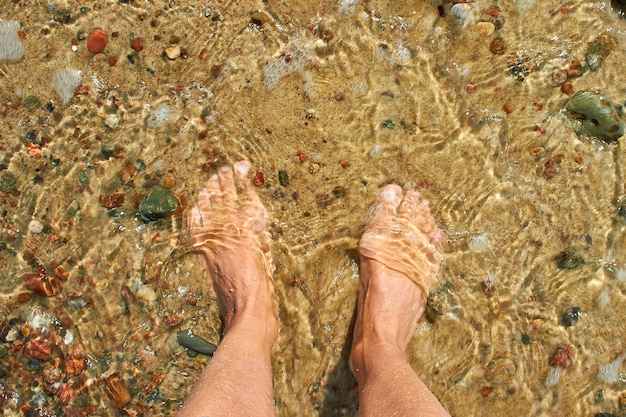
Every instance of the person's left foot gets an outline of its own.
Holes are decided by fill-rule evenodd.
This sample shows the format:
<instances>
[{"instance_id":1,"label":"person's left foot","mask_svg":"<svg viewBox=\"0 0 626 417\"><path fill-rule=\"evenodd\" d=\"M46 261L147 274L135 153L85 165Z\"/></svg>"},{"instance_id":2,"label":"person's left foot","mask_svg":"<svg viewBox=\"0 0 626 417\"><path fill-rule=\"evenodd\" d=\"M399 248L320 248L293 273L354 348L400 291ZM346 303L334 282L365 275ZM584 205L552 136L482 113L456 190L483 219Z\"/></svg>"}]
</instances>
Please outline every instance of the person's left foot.
<instances>
[{"instance_id":1,"label":"person's left foot","mask_svg":"<svg viewBox=\"0 0 626 417\"><path fill-rule=\"evenodd\" d=\"M200 192L197 206L191 209L188 216L188 223L191 245L200 254L208 276L217 294L221 313L224 317L226 329L239 319L259 321L276 337L277 327L277 319L274 304L274 285L271 275L274 268L271 255L269 230L270 220L265 208L249 183L247 176L250 167L247 162L241 161L234 164L235 176L229 166L220 167L218 174L211 177L208 182L207 187Z\"/></svg>"}]
</instances>

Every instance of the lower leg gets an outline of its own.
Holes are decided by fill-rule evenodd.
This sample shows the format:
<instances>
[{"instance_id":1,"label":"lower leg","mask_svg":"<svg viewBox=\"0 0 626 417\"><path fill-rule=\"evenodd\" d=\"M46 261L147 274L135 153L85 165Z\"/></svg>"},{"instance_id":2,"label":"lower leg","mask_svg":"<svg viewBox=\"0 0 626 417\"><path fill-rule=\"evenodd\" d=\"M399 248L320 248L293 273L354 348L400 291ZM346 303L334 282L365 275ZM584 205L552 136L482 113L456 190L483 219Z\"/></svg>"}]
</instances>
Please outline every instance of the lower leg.
<instances>
[{"instance_id":1,"label":"lower leg","mask_svg":"<svg viewBox=\"0 0 626 417\"><path fill-rule=\"evenodd\" d=\"M410 367L405 358L405 349L415 331L417 322L424 312L428 288L436 282L439 265L439 254L444 235L435 225L426 205L422 204L421 198L417 192L410 191L401 203L402 191L399 186L391 185L384 189L370 213L359 247L361 258L361 279L350 364L359 385L360 399L359 416L449 416L437 399Z\"/></svg>"}]
</instances>

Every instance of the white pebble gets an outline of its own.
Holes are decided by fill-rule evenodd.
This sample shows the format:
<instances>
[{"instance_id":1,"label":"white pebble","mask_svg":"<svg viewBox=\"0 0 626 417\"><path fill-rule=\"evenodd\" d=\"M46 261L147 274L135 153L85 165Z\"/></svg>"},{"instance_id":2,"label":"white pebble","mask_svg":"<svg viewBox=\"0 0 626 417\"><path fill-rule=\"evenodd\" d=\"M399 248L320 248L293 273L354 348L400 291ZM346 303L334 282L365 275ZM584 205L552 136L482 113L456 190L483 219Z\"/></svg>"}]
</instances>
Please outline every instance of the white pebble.
<instances>
[{"instance_id":1,"label":"white pebble","mask_svg":"<svg viewBox=\"0 0 626 417\"><path fill-rule=\"evenodd\" d=\"M74 338L73 333L69 330L67 330L64 337L64 344L67 345L71 344L74 340Z\"/></svg>"},{"instance_id":2,"label":"white pebble","mask_svg":"<svg viewBox=\"0 0 626 417\"><path fill-rule=\"evenodd\" d=\"M28 226L28 229L31 233L38 234L42 232L44 227L42 223L36 220L31 220Z\"/></svg>"},{"instance_id":3,"label":"white pebble","mask_svg":"<svg viewBox=\"0 0 626 417\"><path fill-rule=\"evenodd\" d=\"M136 295L140 300L143 304L149 304L154 302L157 298L156 292L153 289L146 285L143 285L137 290Z\"/></svg>"},{"instance_id":4,"label":"white pebble","mask_svg":"<svg viewBox=\"0 0 626 417\"><path fill-rule=\"evenodd\" d=\"M116 129L118 127L119 123L119 116L116 114L111 114L104 120L105 125L112 129Z\"/></svg>"}]
</instances>

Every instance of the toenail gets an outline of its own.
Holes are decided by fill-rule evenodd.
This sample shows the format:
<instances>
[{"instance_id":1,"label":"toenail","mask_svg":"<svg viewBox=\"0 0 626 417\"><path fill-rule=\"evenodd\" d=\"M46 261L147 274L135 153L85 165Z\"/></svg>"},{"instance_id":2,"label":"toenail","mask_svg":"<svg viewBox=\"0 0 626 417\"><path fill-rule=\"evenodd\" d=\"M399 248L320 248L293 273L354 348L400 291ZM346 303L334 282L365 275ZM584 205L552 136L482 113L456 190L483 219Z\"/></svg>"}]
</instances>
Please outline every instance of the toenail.
<instances>
[{"instance_id":1,"label":"toenail","mask_svg":"<svg viewBox=\"0 0 626 417\"><path fill-rule=\"evenodd\" d=\"M395 200L397 194L394 188L392 187L387 187L382 190L381 197L385 200Z\"/></svg>"},{"instance_id":2,"label":"toenail","mask_svg":"<svg viewBox=\"0 0 626 417\"><path fill-rule=\"evenodd\" d=\"M231 168L227 165L220 167L220 171L224 172L228 172L230 169Z\"/></svg>"},{"instance_id":3,"label":"toenail","mask_svg":"<svg viewBox=\"0 0 626 417\"><path fill-rule=\"evenodd\" d=\"M218 180L218 176L215 174L210 177L210 181L216 181Z\"/></svg>"},{"instance_id":4,"label":"toenail","mask_svg":"<svg viewBox=\"0 0 626 417\"><path fill-rule=\"evenodd\" d=\"M424 206L429 206L429 201L425 199L424 200L423 198L422 203Z\"/></svg>"}]
</instances>

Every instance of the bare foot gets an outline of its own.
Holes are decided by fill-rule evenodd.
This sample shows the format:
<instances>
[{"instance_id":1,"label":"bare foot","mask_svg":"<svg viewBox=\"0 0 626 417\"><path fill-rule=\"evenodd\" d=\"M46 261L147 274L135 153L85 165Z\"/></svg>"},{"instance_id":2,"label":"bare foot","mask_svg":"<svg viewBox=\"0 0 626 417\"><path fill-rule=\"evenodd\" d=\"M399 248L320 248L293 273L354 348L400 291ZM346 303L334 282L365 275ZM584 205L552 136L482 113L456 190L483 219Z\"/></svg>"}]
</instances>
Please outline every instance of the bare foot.
<instances>
[{"instance_id":1,"label":"bare foot","mask_svg":"<svg viewBox=\"0 0 626 417\"><path fill-rule=\"evenodd\" d=\"M188 225L192 247L200 254L208 276L217 294L220 310L225 319L226 330L237 322L259 322L276 337L277 321L274 305L274 287L271 275L274 269L271 255L269 230L270 220L265 208L249 183L247 176L250 166L246 161L240 161L233 165L235 176L229 166L220 167L218 174L211 177L208 182L207 187L200 192L197 206L189 210Z\"/></svg>"},{"instance_id":2,"label":"bare foot","mask_svg":"<svg viewBox=\"0 0 626 417\"><path fill-rule=\"evenodd\" d=\"M358 379L365 365L365 356L370 346L385 345L392 349L398 349L403 355L409 341L414 333L419 319L424 314L428 292L437 282L440 263L440 256L445 235L443 231L437 228L426 202L416 190L407 191L403 199L401 186L390 184L381 191L366 218L364 231L359 244L361 263L361 275L358 299L357 317L355 323L350 361L351 367Z\"/></svg>"}]
</instances>

